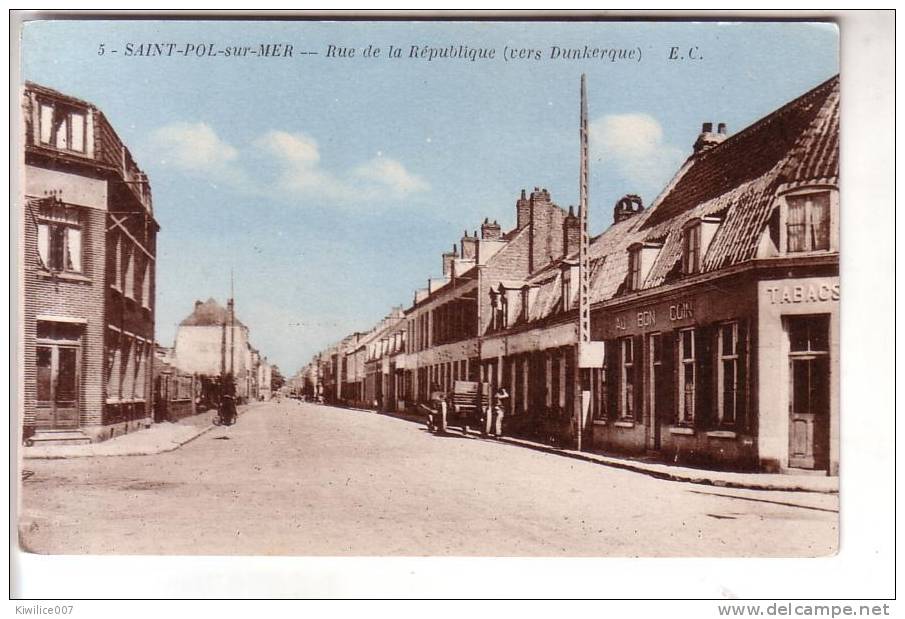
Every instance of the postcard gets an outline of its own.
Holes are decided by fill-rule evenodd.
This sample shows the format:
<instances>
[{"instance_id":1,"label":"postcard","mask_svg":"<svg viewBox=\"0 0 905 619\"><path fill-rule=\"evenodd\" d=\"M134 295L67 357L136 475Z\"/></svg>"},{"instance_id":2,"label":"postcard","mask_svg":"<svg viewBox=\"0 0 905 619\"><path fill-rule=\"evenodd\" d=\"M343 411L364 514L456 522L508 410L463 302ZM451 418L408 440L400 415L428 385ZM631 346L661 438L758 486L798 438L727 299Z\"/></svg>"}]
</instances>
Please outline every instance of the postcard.
<instances>
[{"instance_id":1,"label":"postcard","mask_svg":"<svg viewBox=\"0 0 905 619\"><path fill-rule=\"evenodd\" d=\"M20 466L18 542L24 554L345 557L828 557L839 550L840 370L840 221L849 205L840 199L840 28L830 21L723 21L358 17L116 18L72 15L23 21L20 44L18 241L18 406L14 411Z\"/></svg>"}]
</instances>

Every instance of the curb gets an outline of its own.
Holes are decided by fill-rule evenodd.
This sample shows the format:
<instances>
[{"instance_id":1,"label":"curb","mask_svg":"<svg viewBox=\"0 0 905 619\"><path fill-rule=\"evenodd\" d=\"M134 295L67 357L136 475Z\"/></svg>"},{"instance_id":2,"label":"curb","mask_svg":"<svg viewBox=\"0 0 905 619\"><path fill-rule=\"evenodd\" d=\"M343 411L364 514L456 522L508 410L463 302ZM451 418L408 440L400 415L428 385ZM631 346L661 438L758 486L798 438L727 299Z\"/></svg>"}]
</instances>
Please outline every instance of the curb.
<instances>
[{"instance_id":1,"label":"curb","mask_svg":"<svg viewBox=\"0 0 905 619\"><path fill-rule=\"evenodd\" d=\"M198 432L178 442L174 442L170 445L157 449L153 449L137 451L132 451L120 453L92 453L76 454L56 455L52 454L44 455L30 455L26 453L23 454L23 460L55 460L79 458L100 457L118 457L141 456L153 455L171 452L192 441L214 428L214 424L201 428Z\"/></svg>"},{"instance_id":2,"label":"curb","mask_svg":"<svg viewBox=\"0 0 905 619\"><path fill-rule=\"evenodd\" d=\"M30 455L24 452L21 459L26 460L57 460L77 458L100 457L120 457L145 456L171 452L193 441L211 430L217 426L212 423L205 427L199 426L201 429L197 432L180 441L173 441L172 444L158 449L153 449L138 451L132 451L121 453L92 453L57 455L52 454L44 455ZM237 416L240 416L252 409L248 409L238 412Z\"/></svg>"},{"instance_id":3,"label":"curb","mask_svg":"<svg viewBox=\"0 0 905 619\"><path fill-rule=\"evenodd\" d=\"M469 435L550 454L647 475L658 479L733 489L744 489L764 491L791 491L838 495L839 491L838 486L834 488L816 488L790 478L788 482L766 481L754 481L746 482L708 477L703 469L700 475L659 469L653 469L634 461L562 449L525 440L508 437L483 436L479 431L469 429ZM420 421L412 416L397 413L354 408L351 410L359 410L383 415L416 423Z\"/></svg>"},{"instance_id":4,"label":"curb","mask_svg":"<svg viewBox=\"0 0 905 619\"><path fill-rule=\"evenodd\" d=\"M649 468L631 461L600 456L594 456L569 450L562 450L552 447L511 438L505 437L490 437L500 442L583 461L644 474L656 478L670 481L690 483L735 489L745 489L767 491L790 491L807 492L823 494L838 494L838 488L813 488L790 479L790 483L778 483L770 481L758 482L744 482L731 480L710 478L703 474L699 476L695 475Z\"/></svg>"}]
</instances>

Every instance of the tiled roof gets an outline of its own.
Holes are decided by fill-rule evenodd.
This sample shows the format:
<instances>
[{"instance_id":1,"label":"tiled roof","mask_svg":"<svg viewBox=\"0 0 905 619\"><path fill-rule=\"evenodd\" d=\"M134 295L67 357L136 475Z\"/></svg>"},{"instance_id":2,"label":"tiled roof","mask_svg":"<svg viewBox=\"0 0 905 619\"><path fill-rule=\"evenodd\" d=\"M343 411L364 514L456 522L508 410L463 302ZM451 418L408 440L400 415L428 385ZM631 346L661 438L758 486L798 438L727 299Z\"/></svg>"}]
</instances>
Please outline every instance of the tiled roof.
<instances>
[{"instance_id":1,"label":"tiled roof","mask_svg":"<svg viewBox=\"0 0 905 619\"><path fill-rule=\"evenodd\" d=\"M227 309L219 305L213 298L209 298L206 302L197 302L194 311L180 323L180 326L220 326L229 323L229 313ZM238 319L234 317L234 325L241 327L245 326Z\"/></svg>"},{"instance_id":2,"label":"tiled roof","mask_svg":"<svg viewBox=\"0 0 905 619\"><path fill-rule=\"evenodd\" d=\"M804 164L803 153L811 151L812 144L808 143L822 123L814 120L826 116L825 106L838 110L838 76L820 85L731 137L721 144L696 156L694 163L667 195L663 197L646 225L652 227L669 220L696 206L707 202L751 181L767 175L781 162L791 162L800 156ZM836 140L829 140L834 144L824 143L825 148L809 157L821 159L821 166L811 160L807 164L824 169L823 158L838 162L837 154L828 155L836 150Z\"/></svg>"},{"instance_id":3,"label":"tiled roof","mask_svg":"<svg viewBox=\"0 0 905 619\"><path fill-rule=\"evenodd\" d=\"M650 288L663 284L676 267L681 251L681 227L692 218L721 213L723 219L702 261L701 272L712 271L752 259L755 255L760 237L775 205L775 193L782 187L813 183L836 184L838 175L839 76L827 81L695 159L670 191L656 204L643 227L645 232L639 240L664 239L664 245L643 287Z\"/></svg>"},{"instance_id":4,"label":"tiled roof","mask_svg":"<svg viewBox=\"0 0 905 619\"><path fill-rule=\"evenodd\" d=\"M837 75L711 149L689 158L650 208L611 226L592 241L589 248L591 304L606 301L621 293L628 271L628 247L634 243L646 241L662 243L662 247L643 285L646 289L662 285L675 272L681 253L682 226L690 219L720 214L722 221L702 261L702 272L711 271L752 259L755 255L760 237L773 210L777 191L805 184L836 184L838 180L839 79ZM552 265L533 275L527 282L540 286L528 319L534 322L561 310L560 270Z\"/></svg>"}]
</instances>

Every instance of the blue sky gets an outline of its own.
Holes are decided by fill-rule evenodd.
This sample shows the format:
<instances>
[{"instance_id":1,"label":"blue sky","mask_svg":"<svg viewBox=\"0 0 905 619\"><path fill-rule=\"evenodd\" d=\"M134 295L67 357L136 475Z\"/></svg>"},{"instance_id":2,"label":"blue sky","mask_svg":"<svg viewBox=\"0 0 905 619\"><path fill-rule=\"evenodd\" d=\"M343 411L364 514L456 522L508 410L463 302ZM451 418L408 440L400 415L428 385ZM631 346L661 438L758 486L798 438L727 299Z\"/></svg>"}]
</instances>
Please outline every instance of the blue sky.
<instances>
[{"instance_id":1,"label":"blue sky","mask_svg":"<svg viewBox=\"0 0 905 619\"><path fill-rule=\"evenodd\" d=\"M23 33L22 77L90 101L102 109L151 180L156 216L162 228L158 239L157 340L172 346L176 324L190 312L195 299L228 297L230 267L235 273L237 314L250 327L252 342L288 375L308 361L313 353L350 332L370 328L394 305L409 305L414 290L440 272L440 254L490 216L508 229L515 224L515 201L521 188L546 187L560 206L577 203L579 77L587 73L592 143L590 229L596 235L610 222L613 203L625 193L638 193L649 205L689 153L703 121L726 122L732 134L838 72L838 33L833 25L799 23L560 23L59 21L27 23ZM125 57L125 45L158 42L224 47L282 43L319 54L284 58ZM640 49L641 61L549 59L551 47L584 47ZM460 46L495 48L493 60L408 58L411 45ZM542 60L504 61L506 48L540 50ZM329 44L357 49L356 58L328 58L325 53ZM697 59L669 60L673 45L683 57L694 46ZM383 49L381 58L360 57L368 44ZM403 59L386 58L390 44L403 49Z\"/></svg>"}]
</instances>

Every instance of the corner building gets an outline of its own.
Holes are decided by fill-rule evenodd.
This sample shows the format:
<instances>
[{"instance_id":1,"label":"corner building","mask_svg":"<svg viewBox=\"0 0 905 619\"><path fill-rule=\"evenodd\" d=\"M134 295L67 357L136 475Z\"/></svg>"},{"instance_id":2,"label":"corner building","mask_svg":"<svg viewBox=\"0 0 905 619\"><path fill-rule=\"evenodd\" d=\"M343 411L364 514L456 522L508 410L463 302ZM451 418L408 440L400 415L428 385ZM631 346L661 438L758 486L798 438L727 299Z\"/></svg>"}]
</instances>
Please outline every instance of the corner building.
<instances>
[{"instance_id":1,"label":"corner building","mask_svg":"<svg viewBox=\"0 0 905 619\"><path fill-rule=\"evenodd\" d=\"M22 416L23 439L30 442L78 443L102 440L151 423L151 394L154 351L156 247L158 225L154 217L149 182L102 112L91 104L30 82L23 90L25 193L22 197L22 254L23 378L24 392Z\"/></svg>"}]
</instances>

